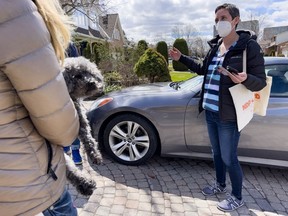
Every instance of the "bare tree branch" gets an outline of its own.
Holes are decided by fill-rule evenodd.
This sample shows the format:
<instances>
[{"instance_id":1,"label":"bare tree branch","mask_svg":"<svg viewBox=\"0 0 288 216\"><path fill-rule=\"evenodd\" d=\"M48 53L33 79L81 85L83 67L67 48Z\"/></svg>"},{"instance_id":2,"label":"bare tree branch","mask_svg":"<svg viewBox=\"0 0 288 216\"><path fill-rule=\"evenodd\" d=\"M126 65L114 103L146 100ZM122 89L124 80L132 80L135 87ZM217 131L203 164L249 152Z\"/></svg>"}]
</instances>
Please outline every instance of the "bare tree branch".
<instances>
[{"instance_id":1,"label":"bare tree branch","mask_svg":"<svg viewBox=\"0 0 288 216\"><path fill-rule=\"evenodd\" d=\"M98 16L99 15L107 14L107 13L110 8L109 9L108 4L110 4L110 1L108 0L60 0L60 3L66 14L71 15L76 11L78 11L82 13L86 16L92 20L90 16L89 17L89 12L94 11L96 11Z\"/></svg>"}]
</instances>

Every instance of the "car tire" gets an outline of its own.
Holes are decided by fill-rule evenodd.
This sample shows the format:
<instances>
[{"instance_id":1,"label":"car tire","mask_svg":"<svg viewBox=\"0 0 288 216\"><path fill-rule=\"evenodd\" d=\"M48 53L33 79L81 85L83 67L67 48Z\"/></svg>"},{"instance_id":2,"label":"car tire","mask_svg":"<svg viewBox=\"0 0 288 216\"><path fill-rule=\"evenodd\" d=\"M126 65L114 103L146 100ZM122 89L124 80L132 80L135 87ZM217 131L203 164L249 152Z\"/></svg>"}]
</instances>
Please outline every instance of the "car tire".
<instances>
[{"instance_id":1,"label":"car tire","mask_svg":"<svg viewBox=\"0 0 288 216\"><path fill-rule=\"evenodd\" d=\"M157 136L154 128L147 120L142 117L136 115L130 114L122 114L112 119L107 125L104 130L103 139L103 145L105 150L110 157L116 161L122 164L129 165L139 165L144 163L153 156L157 148Z\"/></svg>"}]
</instances>

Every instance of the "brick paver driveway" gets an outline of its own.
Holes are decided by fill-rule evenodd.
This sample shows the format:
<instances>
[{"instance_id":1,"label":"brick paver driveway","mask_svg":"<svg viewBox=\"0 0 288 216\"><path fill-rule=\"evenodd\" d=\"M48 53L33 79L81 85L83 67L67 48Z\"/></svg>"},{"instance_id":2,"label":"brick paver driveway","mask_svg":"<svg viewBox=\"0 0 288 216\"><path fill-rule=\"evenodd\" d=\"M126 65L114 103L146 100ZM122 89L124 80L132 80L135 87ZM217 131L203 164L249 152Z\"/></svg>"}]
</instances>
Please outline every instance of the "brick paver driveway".
<instances>
[{"instance_id":1,"label":"brick paver driveway","mask_svg":"<svg viewBox=\"0 0 288 216\"><path fill-rule=\"evenodd\" d=\"M80 216L111 216L122 215L127 216L174 215L180 216L185 215L189 216L224 215L260 215L288 215L288 170L243 165L244 177L244 181L243 196L245 200L245 206L232 213L224 213L218 210L216 206L217 202L225 198L226 194L210 197L204 197L200 192L202 187L212 182L214 176L213 163L210 161L203 161L187 159L181 159L163 158L156 156L146 164L141 166L125 166L112 161L103 153L104 161L103 165L90 165L86 160L81 168L86 173L96 180L98 186L91 197L84 197L77 193L73 187L69 184L69 189L72 194ZM231 192L231 186L228 181L228 192Z\"/></svg>"}]
</instances>

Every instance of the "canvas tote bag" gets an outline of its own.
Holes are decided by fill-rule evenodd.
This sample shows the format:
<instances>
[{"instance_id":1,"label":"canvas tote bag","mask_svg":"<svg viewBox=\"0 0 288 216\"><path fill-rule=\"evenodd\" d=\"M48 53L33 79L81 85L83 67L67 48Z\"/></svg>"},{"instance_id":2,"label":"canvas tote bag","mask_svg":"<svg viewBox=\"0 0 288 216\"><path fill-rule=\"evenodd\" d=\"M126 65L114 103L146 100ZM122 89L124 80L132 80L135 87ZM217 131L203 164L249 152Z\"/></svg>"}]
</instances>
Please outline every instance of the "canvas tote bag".
<instances>
[{"instance_id":1,"label":"canvas tote bag","mask_svg":"<svg viewBox=\"0 0 288 216\"><path fill-rule=\"evenodd\" d=\"M233 101L236 110L237 120L238 131L240 131L250 122L253 117L254 113L265 117L267 109L270 95L270 94L272 82L272 77L268 76L266 76L266 80L267 84L262 90L257 92L253 92L249 90L242 84L238 84L230 88L229 88ZM247 53L246 48L243 53L243 71L246 72L247 61L247 57L246 56Z\"/></svg>"},{"instance_id":2,"label":"canvas tote bag","mask_svg":"<svg viewBox=\"0 0 288 216\"><path fill-rule=\"evenodd\" d=\"M270 76L266 76L266 85L261 91L255 92L254 93L254 113L261 116L266 116L267 106L268 108L269 99L271 91L272 81L272 77Z\"/></svg>"}]
</instances>

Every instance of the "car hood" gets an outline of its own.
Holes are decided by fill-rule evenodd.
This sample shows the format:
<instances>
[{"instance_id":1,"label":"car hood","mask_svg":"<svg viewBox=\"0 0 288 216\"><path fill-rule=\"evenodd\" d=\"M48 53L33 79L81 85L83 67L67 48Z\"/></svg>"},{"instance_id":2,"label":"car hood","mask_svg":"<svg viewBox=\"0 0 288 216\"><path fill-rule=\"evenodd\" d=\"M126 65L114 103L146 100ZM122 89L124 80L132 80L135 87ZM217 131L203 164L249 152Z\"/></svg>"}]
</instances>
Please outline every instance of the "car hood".
<instances>
[{"instance_id":1,"label":"car hood","mask_svg":"<svg viewBox=\"0 0 288 216\"><path fill-rule=\"evenodd\" d=\"M107 95L111 96L118 95L118 94L135 95L151 93L159 93L166 92L166 93L170 91L173 92L177 91L168 85L171 82L157 82L159 83L155 83L145 84L139 85L126 88L123 89L118 91L112 92Z\"/></svg>"}]
</instances>

